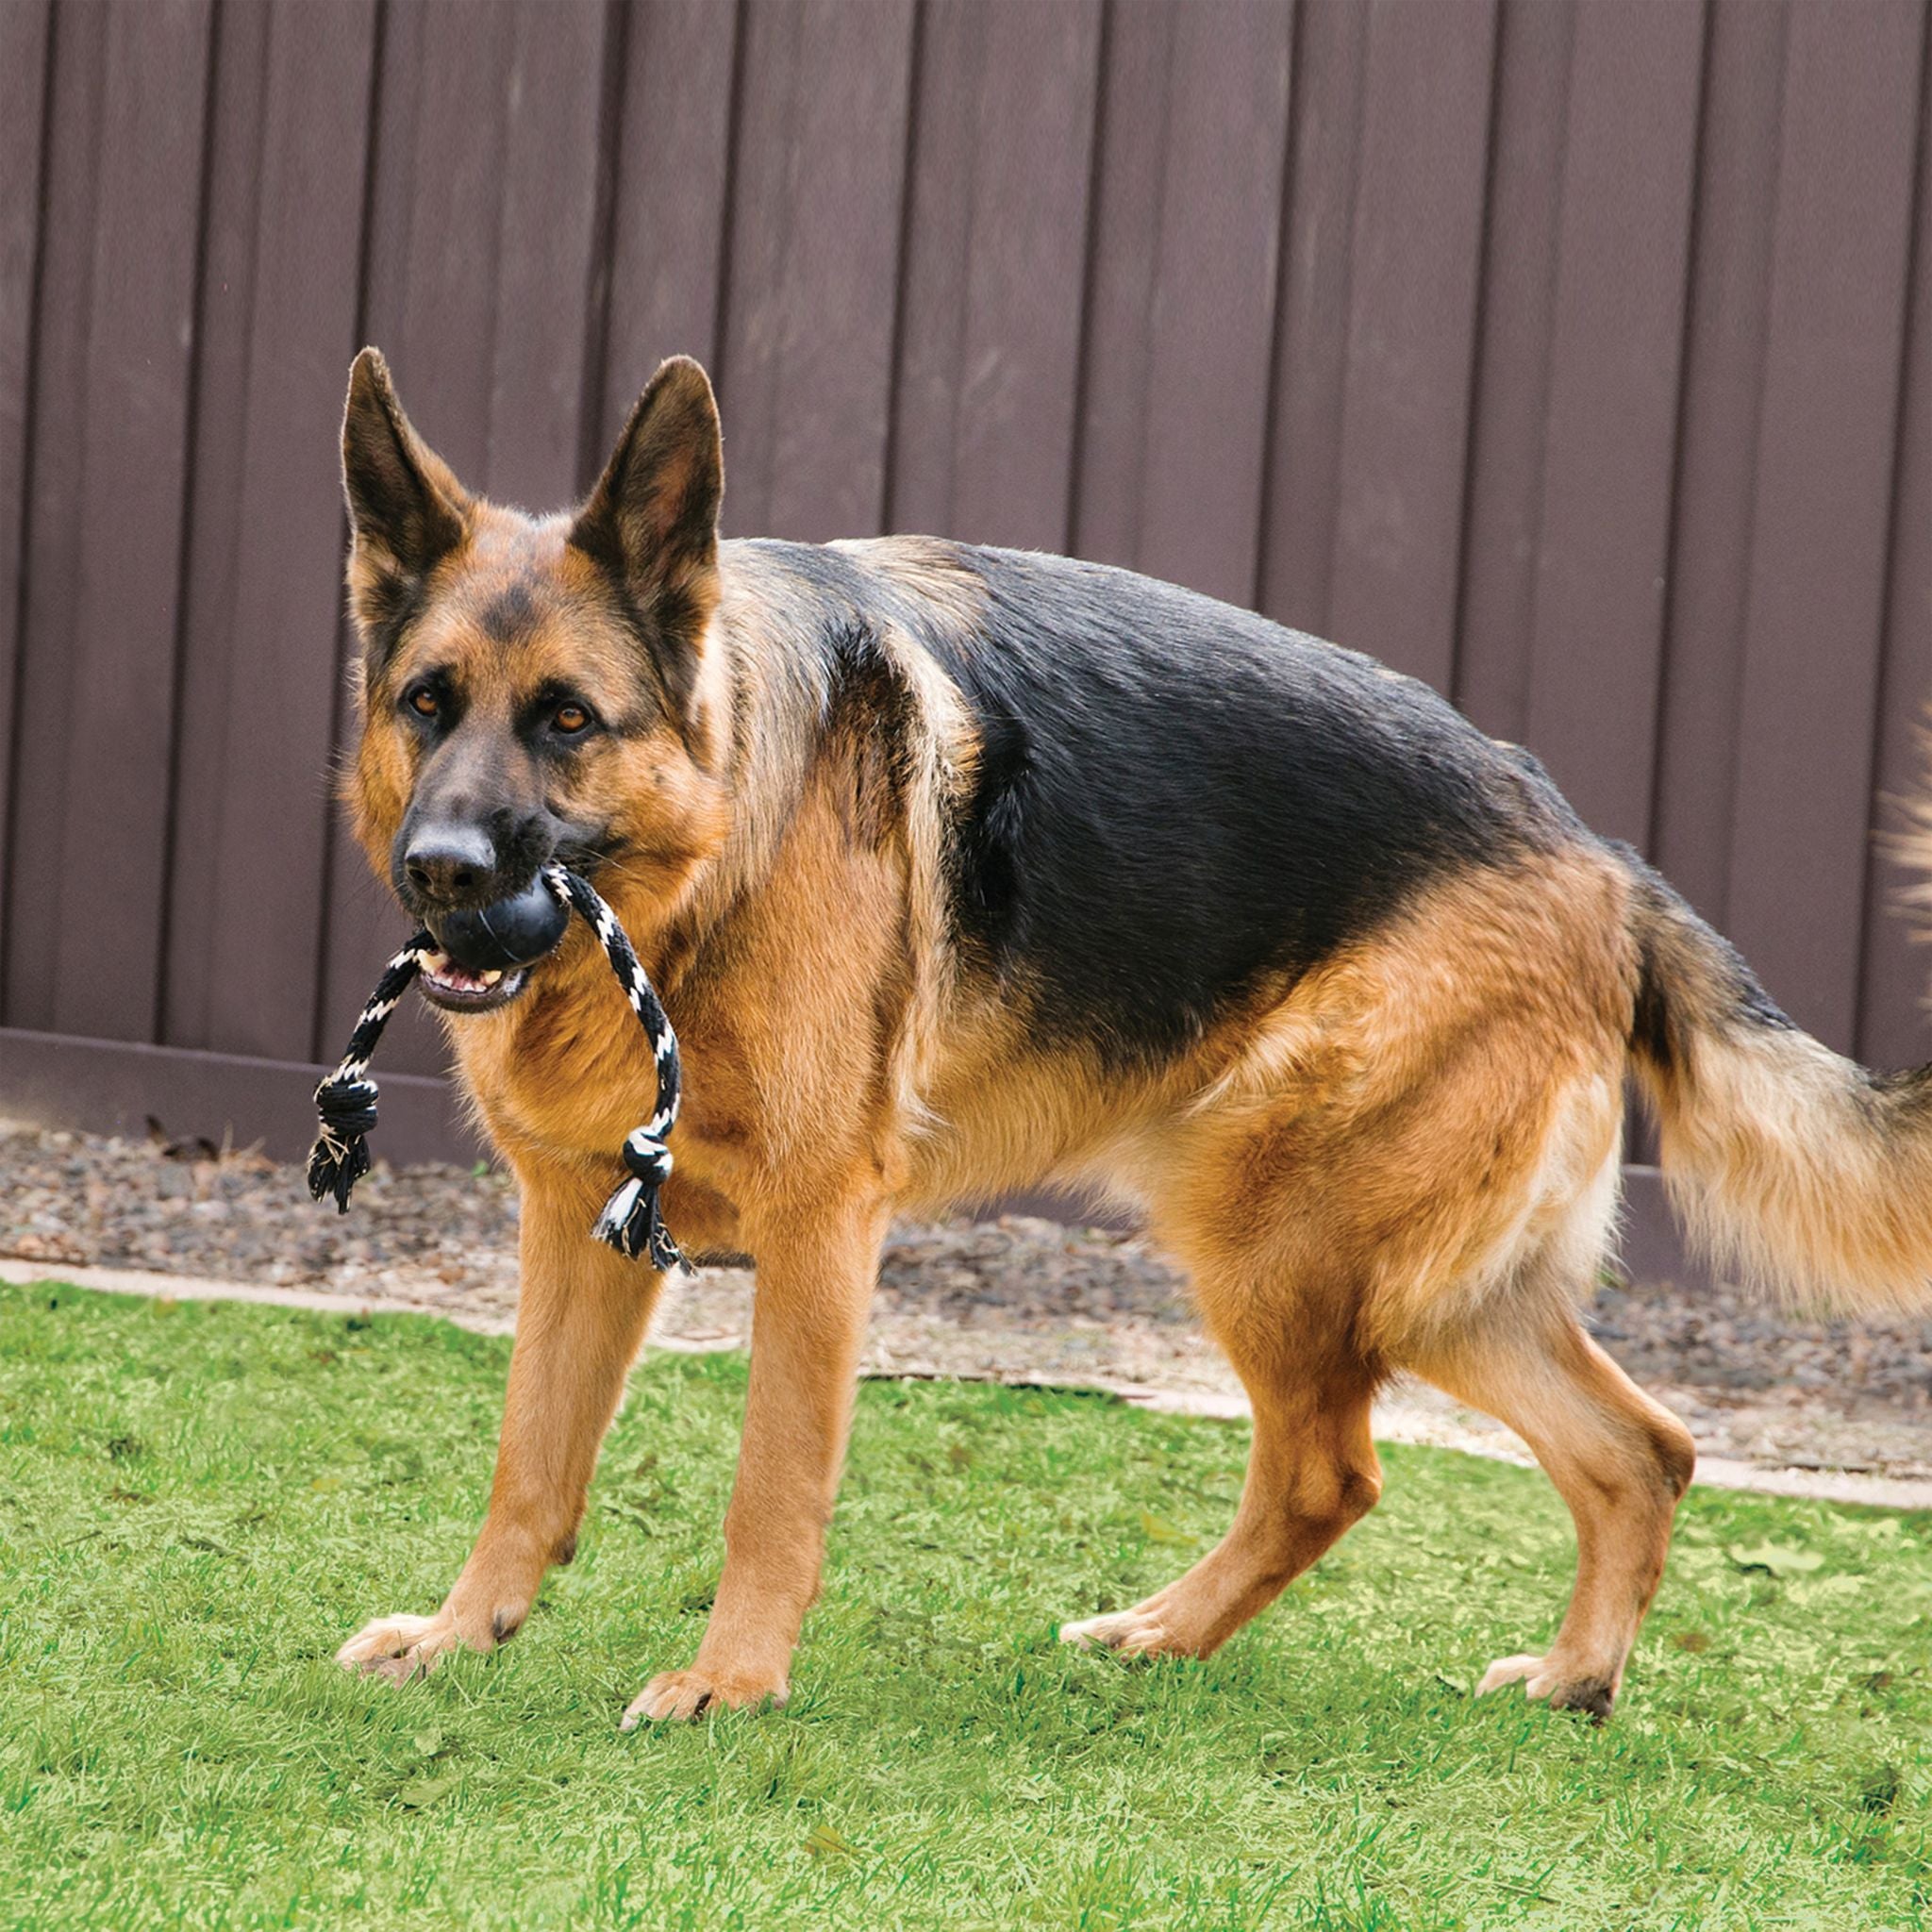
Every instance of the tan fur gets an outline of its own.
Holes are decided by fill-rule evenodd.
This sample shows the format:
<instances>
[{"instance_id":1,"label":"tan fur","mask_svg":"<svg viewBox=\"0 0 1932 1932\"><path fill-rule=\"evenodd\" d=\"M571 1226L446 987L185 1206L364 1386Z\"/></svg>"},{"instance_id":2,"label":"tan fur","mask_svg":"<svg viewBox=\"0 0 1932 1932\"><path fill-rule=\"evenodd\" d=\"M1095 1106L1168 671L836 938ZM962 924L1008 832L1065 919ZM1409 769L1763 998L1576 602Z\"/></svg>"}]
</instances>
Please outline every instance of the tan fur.
<instances>
[{"instance_id":1,"label":"tan fur","mask_svg":"<svg viewBox=\"0 0 1932 1932\"><path fill-rule=\"evenodd\" d=\"M1381 1479L1367 1427L1371 1395L1388 1374L1412 1369L1510 1422L1531 1442L1577 1518L1580 1569L1571 1610L1548 1652L1496 1667L1535 1694L1605 1713L1662 1569L1671 1516L1693 1459L1683 1427L1632 1387L1576 1325L1614 1213L1624 1076L1646 968L1632 871L1583 837L1422 891L1399 917L1292 983L1263 984L1187 1050L1131 1074L1035 1034L1025 988L955 943L946 906L946 822L972 784L979 751L963 698L918 642L881 618L878 644L912 711L895 759L865 729L827 724L832 697L779 641L794 615L777 568L759 551L729 545L692 565L702 641L687 716L586 748L559 802L611 823L627 855L598 874L678 1027L687 1088L663 1211L687 1248L749 1252L759 1270L750 1395L717 1605L694 1661L647 1685L627 1721L783 1699L835 1492L879 1243L890 1218L1057 1181L1083 1184L1141 1208L1156 1237L1189 1267L1201 1310L1254 1398L1249 1476L1228 1538L1176 1583L1131 1609L1066 1626L1068 1637L1141 1652L1204 1654L1226 1639L1374 1502ZM545 1565L569 1549L594 1455L657 1289L584 1232L655 1081L641 1037L589 935L574 929L515 1003L448 1025L462 1081L525 1191L525 1291L494 1488L475 1553L436 1617L378 1620L343 1649L344 1660L406 1675L461 1643L486 1649L523 1622ZM504 707L559 668L613 717L636 680L633 648L563 520L531 521L461 496L462 542L439 564L422 616L363 695L366 725L347 791L358 831L380 872L408 801L416 752L395 705L416 665L460 660L484 702ZM1706 1028L1688 1065L1660 1077L1668 1157L1732 1204L1731 1219L1774 1221L1829 1274L1916 1254L1918 1207L1871 1210L1882 1191L1932 1194L1831 1108L1844 1077L1820 1048L1742 1046ZM979 591L940 545L898 538L840 547L890 608L908 597L962 632L979 617ZM535 614L514 653L489 637L484 612L513 585ZM1847 1248L1820 1175L1864 1190L1862 1247ZM1830 1161L1807 1167L1806 1138L1826 1115L1840 1122ZM385 559L356 556L357 602Z\"/></svg>"},{"instance_id":2,"label":"tan fur","mask_svg":"<svg viewBox=\"0 0 1932 1932\"><path fill-rule=\"evenodd\" d=\"M1661 1162L1674 1203L1695 1237L1722 1259L1790 1300L1916 1312L1932 1305L1932 1097L1915 1074L1879 1080L1792 1026L1761 1024L1739 1013L1728 962L1710 935L1674 906L1642 913L1655 974L1674 1021L1668 1051L1637 1053L1633 1066L1659 1122Z\"/></svg>"}]
</instances>

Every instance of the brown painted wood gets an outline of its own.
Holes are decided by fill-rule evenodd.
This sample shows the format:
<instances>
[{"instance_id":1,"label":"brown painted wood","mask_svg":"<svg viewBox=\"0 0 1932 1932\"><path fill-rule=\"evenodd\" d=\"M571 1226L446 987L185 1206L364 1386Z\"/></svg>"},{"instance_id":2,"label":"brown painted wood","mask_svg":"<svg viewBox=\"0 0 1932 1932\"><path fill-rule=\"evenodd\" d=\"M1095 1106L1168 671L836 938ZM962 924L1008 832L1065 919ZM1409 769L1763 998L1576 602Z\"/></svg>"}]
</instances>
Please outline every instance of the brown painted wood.
<instances>
[{"instance_id":1,"label":"brown painted wood","mask_svg":"<svg viewBox=\"0 0 1932 1932\"><path fill-rule=\"evenodd\" d=\"M1242 604L1252 600L1257 572L1278 276L1278 248L1290 83L1291 17L1286 8L1183 8L1176 21L1144 410L1139 568Z\"/></svg>"},{"instance_id":2,"label":"brown painted wood","mask_svg":"<svg viewBox=\"0 0 1932 1932\"><path fill-rule=\"evenodd\" d=\"M1174 11L1167 7L1110 6L1106 15L1093 203L1090 210L1091 258L1084 326L1073 546L1083 558L1131 566L1139 557L1146 450L1142 407L1150 368L1154 291L1158 269L1158 220L1165 173L1169 73L1174 31Z\"/></svg>"},{"instance_id":3,"label":"brown painted wood","mask_svg":"<svg viewBox=\"0 0 1932 1932\"><path fill-rule=\"evenodd\" d=\"M1714 0L1688 311L1652 846L1657 863L1705 916L1723 925L1726 920L1742 670L1778 178L1778 148L1785 66L1785 8L1750 0Z\"/></svg>"},{"instance_id":4,"label":"brown painted wood","mask_svg":"<svg viewBox=\"0 0 1932 1932\"><path fill-rule=\"evenodd\" d=\"M606 0L546 0L543 6L516 8L509 72L503 97L504 141L496 262L487 487L501 500L547 508L569 502L578 491L588 337L584 324L605 239L596 229L598 136L608 27Z\"/></svg>"},{"instance_id":5,"label":"brown painted wood","mask_svg":"<svg viewBox=\"0 0 1932 1932\"><path fill-rule=\"evenodd\" d=\"M730 476L724 519L733 534L767 534L811 541L874 534L882 527L913 25L911 0L761 0L748 10L730 221L729 299L723 366Z\"/></svg>"},{"instance_id":6,"label":"brown painted wood","mask_svg":"<svg viewBox=\"0 0 1932 1932\"><path fill-rule=\"evenodd\" d=\"M1349 334L1350 285L1369 13L1357 0L1299 0L1292 57L1289 192L1281 251L1268 460L1257 591L1257 607L1276 620L1324 637L1331 634L1330 608Z\"/></svg>"},{"instance_id":7,"label":"brown painted wood","mask_svg":"<svg viewBox=\"0 0 1932 1932\"><path fill-rule=\"evenodd\" d=\"M0 917L8 905L8 819L11 794L14 696L22 661L22 565L30 472L28 443L38 279L42 157L52 42L51 0L0 0L0 181L8 185L0 199ZM5 1002L5 947L0 945L0 1011Z\"/></svg>"},{"instance_id":8,"label":"brown painted wood","mask_svg":"<svg viewBox=\"0 0 1932 1932\"><path fill-rule=\"evenodd\" d=\"M468 485L542 508L568 500L579 485L587 334L584 322L595 233L596 136L608 37L597 0L534 9L501 1L437 0L391 12L383 50L365 333L386 350L410 418ZM406 927L402 914L337 824L330 834L328 956L308 1051L326 1057ZM425 1014L409 1011L384 1050L389 1063L427 1074L443 1064L442 1040Z\"/></svg>"},{"instance_id":9,"label":"brown painted wood","mask_svg":"<svg viewBox=\"0 0 1932 1932\"><path fill-rule=\"evenodd\" d=\"M240 1148L259 1146L275 1159L302 1161L316 1134L313 1090L328 1069L319 1065L0 1027L0 1109L8 1120L143 1139L151 1116L176 1141L201 1137ZM480 1152L454 1090L442 1080L388 1071L386 1052L380 1074L380 1123L370 1142L372 1155L394 1164L450 1160L467 1166ZM291 1189L290 1215L336 1211L310 1202L300 1189Z\"/></svg>"},{"instance_id":10,"label":"brown painted wood","mask_svg":"<svg viewBox=\"0 0 1932 1932\"><path fill-rule=\"evenodd\" d=\"M1915 5L1816 0L1790 12L1787 42L1778 198L1746 625L1727 927L1791 1017L1837 1049L1853 1045L1863 924L1870 789L1908 238L1907 213L1918 132L1923 10Z\"/></svg>"},{"instance_id":11,"label":"brown painted wood","mask_svg":"<svg viewBox=\"0 0 1932 1932\"><path fill-rule=\"evenodd\" d=\"M1451 685L1495 35L1493 0L1378 0L1371 7L1365 59L1363 125L1351 253L1350 322L1329 621L1334 636L1443 690Z\"/></svg>"},{"instance_id":12,"label":"brown painted wood","mask_svg":"<svg viewBox=\"0 0 1932 1932\"><path fill-rule=\"evenodd\" d=\"M1031 0L941 0L924 11L907 219L888 520L894 528L946 531L968 540L1062 551L1067 543L1100 37L1099 0L1042 8Z\"/></svg>"},{"instance_id":13,"label":"brown painted wood","mask_svg":"<svg viewBox=\"0 0 1932 1932\"><path fill-rule=\"evenodd\" d=\"M694 355L717 376L729 181L731 114L738 36L738 8L720 0L652 0L628 9L620 95L601 409L586 470L599 463L613 446L626 413L659 361L675 352ZM727 492L735 486L732 466L727 462Z\"/></svg>"},{"instance_id":14,"label":"brown painted wood","mask_svg":"<svg viewBox=\"0 0 1932 1932\"><path fill-rule=\"evenodd\" d=\"M1455 670L1455 700L1485 729L1507 741L1523 741L1528 733L1554 326L1575 15L1574 0L1509 0L1499 17L1497 88Z\"/></svg>"},{"instance_id":15,"label":"brown painted wood","mask_svg":"<svg viewBox=\"0 0 1932 1932\"><path fill-rule=\"evenodd\" d=\"M1680 355L1705 22L1701 6L1682 5L1640 15L1615 0L1580 0L1573 41L1553 307L1531 647L1531 685L1524 738L1595 830L1642 845L1648 839L1679 391Z\"/></svg>"},{"instance_id":16,"label":"brown painted wood","mask_svg":"<svg viewBox=\"0 0 1932 1932\"><path fill-rule=\"evenodd\" d=\"M25 459L31 482L19 532L18 661L14 668L7 899L0 910L0 1023L50 1027L55 1024L55 986L62 914L59 853L69 718L73 708L83 499L81 440L75 432L86 396L90 308L94 259L92 233L108 19L106 8L71 8L59 18L50 50L35 354L27 375L34 388L23 409L35 433Z\"/></svg>"},{"instance_id":17,"label":"brown painted wood","mask_svg":"<svg viewBox=\"0 0 1932 1932\"><path fill-rule=\"evenodd\" d=\"M166 899L167 945L159 991L158 1040L202 1049L211 1045L225 991L216 980L217 914L222 886L218 827L231 794L245 806L249 794L228 758L236 655L260 641L239 640L235 625L237 579L251 559L244 550L248 381L258 242L263 224L260 186L273 9L258 5L218 12L197 325L193 463L189 491L186 564ZM330 608L319 612L325 667L334 665L333 598ZM310 958L301 965L313 995L313 933ZM259 735L260 719L243 718L243 735ZM321 912L311 875L304 884Z\"/></svg>"},{"instance_id":18,"label":"brown painted wood","mask_svg":"<svg viewBox=\"0 0 1932 1932\"><path fill-rule=\"evenodd\" d=\"M0 37L0 1024L246 1051L297 1067L329 1056L405 922L329 815L325 766L344 738L334 415L358 338L384 343L416 422L473 482L543 504L582 488L651 367L678 348L710 360L725 407L731 528L817 537L907 525L1075 550L1177 577L1363 647L1447 686L1486 727L1538 749L1600 827L1641 839L1805 1022L1882 1061L1923 1052L1923 967L1871 845L1879 792L1916 782L1915 718L1932 689L1932 363L1926 363L1924 19L1917 0L1685 0L1635 12L1613 0L584 0L272 8L197 0L5 1ZM398 1072L441 1065L436 1029L412 1013L384 1055Z\"/></svg>"},{"instance_id":19,"label":"brown painted wood","mask_svg":"<svg viewBox=\"0 0 1932 1932\"><path fill-rule=\"evenodd\" d=\"M1125 7L1112 16L1100 183L1100 249L1116 269L1097 283L1088 347L1088 433L1081 474L1081 544L1151 573L1243 604L1253 597L1257 572L1278 277L1278 242L1290 89L1291 13L1282 8L1208 6L1161 14ZM1144 143L1158 162L1158 193L1137 151Z\"/></svg>"},{"instance_id":20,"label":"brown painted wood","mask_svg":"<svg viewBox=\"0 0 1932 1932\"><path fill-rule=\"evenodd\" d=\"M27 567L38 575L60 557L74 582L62 611L65 648L55 691L30 678L33 711L46 728L20 731L11 905L29 909L8 931L18 944L8 1008L42 1012L57 1029L145 1039L152 1032L159 972L188 413L210 13L199 0L106 8L81 111L98 145L81 231L89 256L72 316L84 318L85 355L67 370L69 408L42 416L42 438L67 445L65 509L72 522L57 540L37 516ZM43 660L50 641L35 629L32 648Z\"/></svg>"},{"instance_id":21,"label":"brown painted wood","mask_svg":"<svg viewBox=\"0 0 1932 1932\"><path fill-rule=\"evenodd\" d=\"M1890 846L1906 823L1896 802L1908 795L1924 795L1932 774L1927 703L1932 697L1932 146L1921 141L1900 413L1877 718L1877 741L1857 1050L1866 1064L1890 1069L1931 1058L1926 991L1932 958L1924 941L1932 918L1924 905L1905 906L1904 891L1928 884L1923 874L1905 874ZM1921 96L1922 118L1932 85L1932 43L1928 43Z\"/></svg>"},{"instance_id":22,"label":"brown painted wood","mask_svg":"<svg viewBox=\"0 0 1932 1932\"><path fill-rule=\"evenodd\" d=\"M314 1012L324 936L321 894L330 806L327 780L339 682L336 648L341 583L342 513L336 449L345 359L355 346L360 256L360 214L375 8L363 0L328 8L238 9L223 15L224 32L268 29L259 52L261 116L249 171L255 185L247 275L237 285L210 273L204 293L202 414L212 435L225 429L225 474L196 463L220 492L210 501L196 493L177 775L176 833L174 865L168 1039L221 1051L273 1055L305 1036Z\"/></svg>"}]
</instances>

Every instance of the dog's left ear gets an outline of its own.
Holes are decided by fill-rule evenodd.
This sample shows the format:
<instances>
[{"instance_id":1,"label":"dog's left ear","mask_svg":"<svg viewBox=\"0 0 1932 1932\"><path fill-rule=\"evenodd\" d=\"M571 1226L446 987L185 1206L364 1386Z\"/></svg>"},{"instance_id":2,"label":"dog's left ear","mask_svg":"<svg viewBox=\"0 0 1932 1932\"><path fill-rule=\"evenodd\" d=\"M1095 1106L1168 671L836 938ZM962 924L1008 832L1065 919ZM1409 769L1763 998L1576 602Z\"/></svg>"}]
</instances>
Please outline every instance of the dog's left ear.
<instances>
[{"instance_id":1,"label":"dog's left ear","mask_svg":"<svg viewBox=\"0 0 1932 1932\"><path fill-rule=\"evenodd\" d=\"M673 357L661 365L633 408L608 465L572 527L569 541L619 580L649 629L670 698L681 714L687 711L695 687L702 633L716 601L718 523L723 492L722 437L714 393L703 368L688 357Z\"/></svg>"}]
</instances>

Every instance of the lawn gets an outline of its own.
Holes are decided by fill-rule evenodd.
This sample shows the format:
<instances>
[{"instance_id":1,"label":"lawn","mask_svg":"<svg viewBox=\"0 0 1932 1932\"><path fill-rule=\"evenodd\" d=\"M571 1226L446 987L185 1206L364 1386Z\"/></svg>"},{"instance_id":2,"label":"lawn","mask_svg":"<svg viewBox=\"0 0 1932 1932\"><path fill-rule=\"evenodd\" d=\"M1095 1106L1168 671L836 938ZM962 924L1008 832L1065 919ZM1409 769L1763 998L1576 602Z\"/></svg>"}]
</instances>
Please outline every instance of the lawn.
<instances>
[{"instance_id":1,"label":"lawn","mask_svg":"<svg viewBox=\"0 0 1932 1932\"><path fill-rule=\"evenodd\" d=\"M1696 1491L1613 1725L1467 1692L1488 1659L1546 1636L1568 1581L1568 1521L1538 1474L1441 1452L1390 1450L1384 1505L1274 1609L1208 1663L1138 1668L1057 1645L1055 1621L1143 1593L1223 1527L1238 1488L1245 1431L1070 1396L942 1383L866 1388L827 1574L785 1712L620 1735L618 1714L647 1675L692 1650L713 1581L744 1375L736 1358L656 1357L641 1369L607 1452L575 1566L555 1575L519 1641L400 1692L338 1672L332 1648L375 1610L429 1608L462 1558L487 1481L508 1344L425 1321L125 1300L46 1287L0 1291L0 1926L931 1927L1879 1927L1932 1924L1925 1805L1932 1792L1932 1519Z\"/></svg>"}]
</instances>

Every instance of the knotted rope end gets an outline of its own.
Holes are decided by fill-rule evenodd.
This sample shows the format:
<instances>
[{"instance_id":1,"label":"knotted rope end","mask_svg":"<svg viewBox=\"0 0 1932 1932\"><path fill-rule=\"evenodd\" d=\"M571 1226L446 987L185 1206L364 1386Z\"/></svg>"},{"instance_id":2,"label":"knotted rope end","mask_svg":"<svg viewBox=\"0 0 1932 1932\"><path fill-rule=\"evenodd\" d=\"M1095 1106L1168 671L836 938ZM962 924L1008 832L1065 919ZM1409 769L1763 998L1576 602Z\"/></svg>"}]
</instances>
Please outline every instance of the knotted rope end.
<instances>
[{"instance_id":1,"label":"knotted rope end","mask_svg":"<svg viewBox=\"0 0 1932 1932\"><path fill-rule=\"evenodd\" d=\"M647 1255L653 1267L662 1273L685 1266L681 1252L663 1223L658 1206L660 1190L673 1170L673 1157L661 1137L646 1126L634 1131L624 1143L623 1158L628 1174L610 1197L594 1224L592 1234L628 1260Z\"/></svg>"},{"instance_id":2,"label":"knotted rope end","mask_svg":"<svg viewBox=\"0 0 1932 1932\"><path fill-rule=\"evenodd\" d=\"M365 1136L375 1125L377 1091L373 1080L332 1075L318 1086L315 1096L321 1129L308 1159L308 1183L312 1197L319 1202L333 1197L340 1212L346 1214L354 1186L372 1167Z\"/></svg>"}]
</instances>

